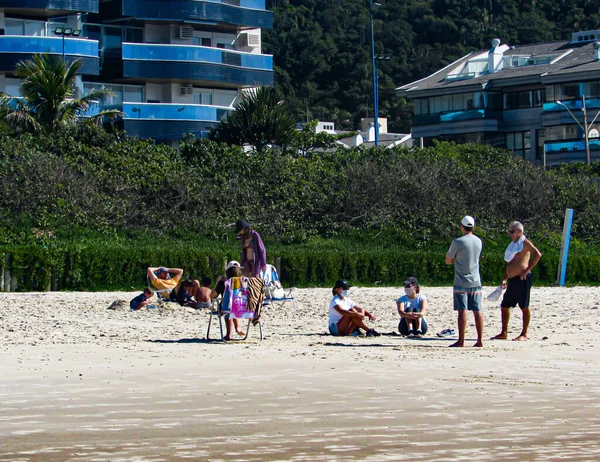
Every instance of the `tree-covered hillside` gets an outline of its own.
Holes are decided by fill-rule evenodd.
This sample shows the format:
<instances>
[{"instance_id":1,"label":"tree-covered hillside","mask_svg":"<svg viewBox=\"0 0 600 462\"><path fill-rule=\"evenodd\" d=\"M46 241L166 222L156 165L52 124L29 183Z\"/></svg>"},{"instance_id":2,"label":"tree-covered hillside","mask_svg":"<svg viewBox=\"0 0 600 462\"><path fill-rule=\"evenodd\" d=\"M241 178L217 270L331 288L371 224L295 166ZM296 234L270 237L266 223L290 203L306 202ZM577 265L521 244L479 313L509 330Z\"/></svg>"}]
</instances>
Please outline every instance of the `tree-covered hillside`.
<instances>
[{"instance_id":1,"label":"tree-covered hillside","mask_svg":"<svg viewBox=\"0 0 600 462\"><path fill-rule=\"evenodd\" d=\"M378 0L382 5L374 9L375 48L377 54L390 54L392 59L380 62L380 116L388 118L389 131L405 132L410 129L409 107L402 99L395 96L394 88L428 75L473 50L489 48L492 38L500 38L504 44L516 45L565 39L574 31L600 28L600 0ZM264 51L274 55L277 89L292 109L298 121L317 119L335 121L338 128L355 130L361 117L373 115L370 47L369 0L271 0L270 5L274 12L274 30L264 32Z\"/></svg>"}]
</instances>

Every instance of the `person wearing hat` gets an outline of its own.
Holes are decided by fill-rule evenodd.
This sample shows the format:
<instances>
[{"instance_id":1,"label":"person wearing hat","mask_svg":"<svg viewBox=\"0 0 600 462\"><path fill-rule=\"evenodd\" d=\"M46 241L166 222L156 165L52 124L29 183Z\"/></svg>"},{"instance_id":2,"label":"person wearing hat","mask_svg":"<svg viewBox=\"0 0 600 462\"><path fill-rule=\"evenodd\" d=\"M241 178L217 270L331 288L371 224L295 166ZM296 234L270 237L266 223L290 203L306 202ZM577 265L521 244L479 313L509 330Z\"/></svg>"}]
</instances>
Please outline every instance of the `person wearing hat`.
<instances>
[{"instance_id":1,"label":"person wearing hat","mask_svg":"<svg viewBox=\"0 0 600 462\"><path fill-rule=\"evenodd\" d=\"M250 224L244 219L239 219L236 223L235 233L241 238L242 243L241 266L243 269L243 275L251 277L259 277L260 271L265 271L267 266L266 259L266 251L262 240L259 234L251 228Z\"/></svg>"},{"instance_id":2,"label":"person wearing hat","mask_svg":"<svg viewBox=\"0 0 600 462\"><path fill-rule=\"evenodd\" d=\"M477 342L472 346L483 347L483 335L484 319L481 311L482 301L482 291L479 267L479 259L482 248L482 242L473 232L475 225L475 219L468 215L462 218L460 225L462 236L453 241L445 257L445 263L454 265L453 303L454 310L458 312L458 325L459 339L451 347L464 347L467 318L467 311L473 312L477 334Z\"/></svg>"},{"instance_id":3,"label":"person wearing hat","mask_svg":"<svg viewBox=\"0 0 600 462\"><path fill-rule=\"evenodd\" d=\"M428 302L425 295L420 294L420 288L417 279L413 277L409 277L403 284L405 294L396 300L398 312L401 318L398 327L399 332L403 335L409 337L415 337L420 338L427 333L428 327L427 323L424 317L428 310Z\"/></svg>"},{"instance_id":4,"label":"person wearing hat","mask_svg":"<svg viewBox=\"0 0 600 462\"><path fill-rule=\"evenodd\" d=\"M239 262L232 260L227 263L225 276L220 275L217 278L215 286L212 291L211 295L211 299L215 299L224 294L225 290L225 281L230 278L242 276L242 268ZM225 315L226 323L226 334L224 338L226 340L231 340L231 332L234 327L237 334L241 336L245 336L245 333L239 326L237 319L229 319L229 315Z\"/></svg>"},{"instance_id":5,"label":"person wearing hat","mask_svg":"<svg viewBox=\"0 0 600 462\"><path fill-rule=\"evenodd\" d=\"M332 336L344 336L352 334L359 329L363 329L367 332L367 336L378 336L382 335L365 324L365 317L374 322L376 319L371 313L355 304L352 300L347 297L350 286L346 281L339 279L335 284L332 290L333 297L329 306L329 330Z\"/></svg>"},{"instance_id":6,"label":"person wearing hat","mask_svg":"<svg viewBox=\"0 0 600 462\"><path fill-rule=\"evenodd\" d=\"M183 269L177 268L167 268L162 266L160 267L149 267L147 270L148 277L156 290L172 290L176 288L183 274Z\"/></svg>"}]
</instances>

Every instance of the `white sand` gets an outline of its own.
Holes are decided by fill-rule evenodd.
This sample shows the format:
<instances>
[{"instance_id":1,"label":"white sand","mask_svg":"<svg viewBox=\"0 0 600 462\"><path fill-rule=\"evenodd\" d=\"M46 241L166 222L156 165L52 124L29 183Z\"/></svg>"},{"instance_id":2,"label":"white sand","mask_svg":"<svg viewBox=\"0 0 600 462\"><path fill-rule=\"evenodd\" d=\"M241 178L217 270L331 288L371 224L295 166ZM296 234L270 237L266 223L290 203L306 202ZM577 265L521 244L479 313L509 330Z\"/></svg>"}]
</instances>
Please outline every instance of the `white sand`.
<instances>
[{"instance_id":1,"label":"white sand","mask_svg":"<svg viewBox=\"0 0 600 462\"><path fill-rule=\"evenodd\" d=\"M377 338L335 338L325 334L330 289L297 290L298 309L293 310L290 304L264 311L265 341L258 343L254 329L248 343L205 341L207 314L193 314L184 309L138 311L105 309L115 298L129 300L138 293L72 293L0 294L0 460L134 460L138 461L209 460L600 460L600 359L598 352L600 288L534 288L532 295L532 322L529 342L487 341L484 348L447 349L453 339L437 339L434 333L456 325L450 288L422 288L430 300L429 335L423 339L408 339L388 335ZM352 288L351 298L379 317L373 326L381 332L392 332L398 324L395 304L400 288ZM497 303L485 302L486 339L500 332L500 312ZM511 336L518 335L522 320L518 308L511 319ZM466 345L474 343L475 331L470 314Z\"/></svg>"}]
</instances>

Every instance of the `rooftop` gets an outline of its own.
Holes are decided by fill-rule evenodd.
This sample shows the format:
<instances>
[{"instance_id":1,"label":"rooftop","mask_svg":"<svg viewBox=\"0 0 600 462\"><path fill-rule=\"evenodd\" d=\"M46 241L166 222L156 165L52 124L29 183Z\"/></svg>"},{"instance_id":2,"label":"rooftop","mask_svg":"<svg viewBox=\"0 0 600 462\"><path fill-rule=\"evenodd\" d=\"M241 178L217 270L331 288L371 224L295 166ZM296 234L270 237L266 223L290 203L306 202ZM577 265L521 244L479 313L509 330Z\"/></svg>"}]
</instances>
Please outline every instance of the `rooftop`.
<instances>
[{"instance_id":1,"label":"rooftop","mask_svg":"<svg viewBox=\"0 0 600 462\"><path fill-rule=\"evenodd\" d=\"M499 45L499 40L496 40L491 49L486 51L472 52L431 75L417 81L398 87L397 91L402 95L412 97L427 96L437 94L457 93L476 90L493 89L520 84L535 83L548 84L600 77L600 61L596 56L598 52L596 40L600 38L600 30L581 33L574 33L572 41L561 41L518 46Z\"/></svg>"}]
</instances>

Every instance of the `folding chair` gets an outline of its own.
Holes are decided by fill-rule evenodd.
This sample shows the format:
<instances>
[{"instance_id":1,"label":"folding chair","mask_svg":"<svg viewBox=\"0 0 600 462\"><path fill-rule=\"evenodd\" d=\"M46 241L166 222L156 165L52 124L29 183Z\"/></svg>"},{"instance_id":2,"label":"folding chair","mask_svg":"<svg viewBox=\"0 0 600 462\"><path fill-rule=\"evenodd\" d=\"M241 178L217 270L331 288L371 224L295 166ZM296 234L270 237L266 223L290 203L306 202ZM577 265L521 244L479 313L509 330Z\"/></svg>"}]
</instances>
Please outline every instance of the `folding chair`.
<instances>
[{"instance_id":1,"label":"folding chair","mask_svg":"<svg viewBox=\"0 0 600 462\"><path fill-rule=\"evenodd\" d=\"M210 332L213 316L218 318L221 338L223 341L224 337L222 318L227 315L236 319L247 319L248 323L246 328L245 335L241 340L245 340L249 337L250 328L254 325L258 326L259 334L259 340L263 341L263 333L262 324L260 316L260 309L262 306L264 294L264 281L259 278L252 278L243 277L239 278L231 278L225 282L225 293L223 298L213 299L212 305L210 310L206 338L210 340ZM245 308L253 291L258 299L254 302L258 304L257 311L247 311ZM232 279L239 279L240 287L235 289L232 288ZM256 316L258 310L258 319Z\"/></svg>"},{"instance_id":2,"label":"folding chair","mask_svg":"<svg viewBox=\"0 0 600 462\"><path fill-rule=\"evenodd\" d=\"M152 288L155 293L157 297L157 301L162 302L171 302L170 295L173 290L174 289L156 289L150 278L146 275L147 282L147 286Z\"/></svg>"},{"instance_id":3,"label":"folding chair","mask_svg":"<svg viewBox=\"0 0 600 462\"><path fill-rule=\"evenodd\" d=\"M276 268L272 265L267 265L266 270L260 273L259 277L265 280L265 284L266 290L264 302L267 305L273 303L282 303L291 302L294 309L296 308L296 302L293 294L294 288L287 289L283 289Z\"/></svg>"}]
</instances>

